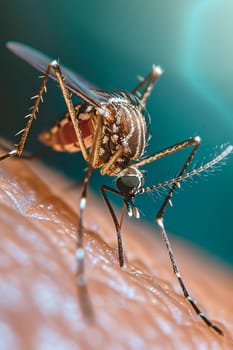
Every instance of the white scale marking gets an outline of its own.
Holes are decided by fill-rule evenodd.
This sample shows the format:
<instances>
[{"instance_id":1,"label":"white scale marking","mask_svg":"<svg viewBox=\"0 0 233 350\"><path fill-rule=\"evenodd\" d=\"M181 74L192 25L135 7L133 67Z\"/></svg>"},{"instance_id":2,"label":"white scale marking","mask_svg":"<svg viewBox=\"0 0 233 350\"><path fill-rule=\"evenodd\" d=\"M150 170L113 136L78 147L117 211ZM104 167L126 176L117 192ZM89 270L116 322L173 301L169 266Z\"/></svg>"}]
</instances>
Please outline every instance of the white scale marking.
<instances>
[{"instance_id":1,"label":"white scale marking","mask_svg":"<svg viewBox=\"0 0 233 350\"><path fill-rule=\"evenodd\" d=\"M84 249L82 248L78 248L76 251L76 258L79 260L83 260L84 258Z\"/></svg>"},{"instance_id":2,"label":"white scale marking","mask_svg":"<svg viewBox=\"0 0 233 350\"><path fill-rule=\"evenodd\" d=\"M81 198L80 203L80 209L85 209L86 205L86 198Z\"/></svg>"}]
</instances>

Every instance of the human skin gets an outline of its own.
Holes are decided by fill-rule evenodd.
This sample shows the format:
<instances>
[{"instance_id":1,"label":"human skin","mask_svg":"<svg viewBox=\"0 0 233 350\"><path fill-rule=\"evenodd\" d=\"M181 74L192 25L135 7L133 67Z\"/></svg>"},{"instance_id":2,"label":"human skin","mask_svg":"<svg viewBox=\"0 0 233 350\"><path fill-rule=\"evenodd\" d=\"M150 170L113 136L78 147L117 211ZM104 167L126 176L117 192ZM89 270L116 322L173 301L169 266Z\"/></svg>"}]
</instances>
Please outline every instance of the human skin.
<instances>
[{"instance_id":1,"label":"human skin","mask_svg":"<svg viewBox=\"0 0 233 350\"><path fill-rule=\"evenodd\" d=\"M75 256L80 188L74 187L68 180L36 161L30 162L25 160L9 159L0 163L0 230L1 234L0 257L0 349L8 350L17 349L29 350L119 349L232 349L233 313L233 282L231 273L179 242L172 244L184 279L191 294L206 315L223 330L224 336L219 335L205 325L185 300L171 268L167 252L154 223L154 228L148 228L145 224L135 220L126 220L123 226L123 238L126 260L124 268L119 268L114 227L109 213L103 204L90 193L84 220L85 265L88 291L93 312L92 321L83 314L83 299L78 292L75 278L76 264Z\"/></svg>"}]
</instances>

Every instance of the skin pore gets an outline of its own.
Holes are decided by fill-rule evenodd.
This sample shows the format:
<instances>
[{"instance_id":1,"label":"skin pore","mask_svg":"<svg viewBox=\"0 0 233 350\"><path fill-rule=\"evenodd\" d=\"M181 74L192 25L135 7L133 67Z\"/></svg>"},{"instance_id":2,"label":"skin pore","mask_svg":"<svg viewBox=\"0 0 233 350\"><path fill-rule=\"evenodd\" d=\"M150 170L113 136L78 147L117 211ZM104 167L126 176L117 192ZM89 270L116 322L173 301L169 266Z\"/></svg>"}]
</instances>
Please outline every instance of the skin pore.
<instances>
[{"instance_id":1,"label":"skin pore","mask_svg":"<svg viewBox=\"0 0 233 350\"><path fill-rule=\"evenodd\" d=\"M38 162L12 159L0 163L0 225L1 229L0 262L0 349L63 349L232 349L233 345L231 334L233 330L233 300L232 295L233 285L232 274L178 241L173 246L183 276L192 296L201 308L224 332L224 336L219 335L205 325L186 302L171 268L168 254L156 227L149 228L142 222L127 219L123 225L123 238L126 264L122 270L118 262L115 230L108 211L102 202L89 193L87 207L84 217L85 249L85 266L88 291L93 311L93 317L91 321L84 318L80 305L82 298L77 291L75 276L76 261L75 256L80 188L76 188L67 180Z\"/></svg>"}]
</instances>

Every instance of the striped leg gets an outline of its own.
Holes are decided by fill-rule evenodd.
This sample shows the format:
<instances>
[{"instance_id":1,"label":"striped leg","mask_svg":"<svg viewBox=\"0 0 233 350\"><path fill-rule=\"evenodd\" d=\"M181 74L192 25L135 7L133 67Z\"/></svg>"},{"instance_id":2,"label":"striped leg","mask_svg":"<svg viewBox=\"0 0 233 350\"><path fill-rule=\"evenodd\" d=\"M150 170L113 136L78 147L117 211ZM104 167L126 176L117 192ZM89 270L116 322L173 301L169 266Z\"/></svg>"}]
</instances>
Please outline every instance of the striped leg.
<instances>
[{"instance_id":1,"label":"striped leg","mask_svg":"<svg viewBox=\"0 0 233 350\"><path fill-rule=\"evenodd\" d=\"M169 255L172 265L174 273L182 289L185 299L187 300L194 310L201 318L206 324L219 334L223 336L223 331L219 328L206 317L204 313L200 310L195 301L193 300L184 283L184 281L179 271L175 258L170 242L168 238L166 230L163 221L164 214L168 204L171 203L171 199L175 189L179 185L179 181L177 181L172 184L171 188L160 209L157 215L155 220L157 221L158 225L164 241L168 250ZM194 144L194 148L191 152L189 156L183 166L180 172L178 173L177 178L182 178L182 176L185 172L200 144L200 140L196 139L196 144Z\"/></svg>"},{"instance_id":2,"label":"striped leg","mask_svg":"<svg viewBox=\"0 0 233 350\"><path fill-rule=\"evenodd\" d=\"M77 265L77 283L80 287L81 286L85 284L84 267L84 258L83 237L83 219L84 211L86 207L87 193L90 176L91 176L92 168L90 165L87 170L86 175L84 181L84 185L82 193L80 199L80 215L78 229L77 250L76 249Z\"/></svg>"},{"instance_id":3,"label":"striped leg","mask_svg":"<svg viewBox=\"0 0 233 350\"><path fill-rule=\"evenodd\" d=\"M173 252L163 223L163 218L161 217L156 217L156 220L158 224L161 233L164 241L168 250L173 269L174 272L182 289L185 298L190 304L194 310L201 318L205 323L220 335L224 335L223 331L208 319L205 314L201 311L194 300L193 300L184 283L184 281L180 273L176 262L175 257Z\"/></svg>"},{"instance_id":4,"label":"striped leg","mask_svg":"<svg viewBox=\"0 0 233 350\"><path fill-rule=\"evenodd\" d=\"M36 114L37 114L40 102L43 102L43 93L46 92L46 87L50 72L53 71L59 84L61 90L70 115L71 119L78 141L81 151L85 160L88 161L89 156L80 130L77 122L75 109L71 100L70 95L64 81L61 70L57 61L52 61L48 66L43 78L41 86L37 95L33 96L32 99L35 99L35 102L31 109L31 113L24 117L28 119L25 128L18 132L16 135L22 134L19 143L16 148L0 156L0 161L10 157L17 156L21 156L23 152L24 148L31 126L34 119L36 119Z\"/></svg>"},{"instance_id":5,"label":"striped leg","mask_svg":"<svg viewBox=\"0 0 233 350\"><path fill-rule=\"evenodd\" d=\"M85 257L84 253L83 236L83 218L85 207L86 207L87 193L89 181L92 172L92 168L93 167L89 166L86 173L83 190L80 199L80 214L78 228L78 235L76 252L77 264L77 277L76 281L77 281L78 292L80 299L80 304L84 317L90 321L94 321L94 313L90 299L86 283L85 272L85 263L84 259Z\"/></svg>"},{"instance_id":6,"label":"striped leg","mask_svg":"<svg viewBox=\"0 0 233 350\"><path fill-rule=\"evenodd\" d=\"M17 156L21 156L23 152L27 137L29 133L33 120L36 119L36 114L38 111L39 106L40 102L43 102L43 93L46 92L46 86L48 78L50 67L48 67L46 72L43 78L42 82L38 95L32 97L31 99L35 99L35 103L34 104L30 109L31 109L31 113L30 113L24 117L28 119L25 128L19 131L16 135L22 134L19 143L16 147L16 148L0 156L0 161L10 157Z\"/></svg>"}]
</instances>

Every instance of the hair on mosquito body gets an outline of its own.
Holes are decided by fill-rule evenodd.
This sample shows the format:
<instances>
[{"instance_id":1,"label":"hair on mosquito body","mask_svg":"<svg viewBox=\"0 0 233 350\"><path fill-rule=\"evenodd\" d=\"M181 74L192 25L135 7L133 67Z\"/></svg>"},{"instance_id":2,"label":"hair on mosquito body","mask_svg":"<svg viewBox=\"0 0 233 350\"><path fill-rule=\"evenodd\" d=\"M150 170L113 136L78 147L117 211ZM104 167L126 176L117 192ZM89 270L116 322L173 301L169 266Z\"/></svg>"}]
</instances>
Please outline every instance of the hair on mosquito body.
<instances>
[{"instance_id":1,"label":"hair on mosquito body","mask_svg":"<svg viewBox=\"0 0 233 350\"><path fill-rule=\"evenodd\" d=\"M49 78L56 81L61 91L68 111L51 127L39 135L40 141L56 151L63 151L71 153L80 152L87 164L79 205L79 220L77 230L76 257L77 263L76 278L77 286L81 299L80 303L84 315L91 318L93 314L92 304L89 299L85 273L85 259L83 239L83 217L87 202L87 196L90 178L93 170L99 168L101 175L105 174L115 178L115 188L103 184L100 189L102 196L112 218L117 237L119 265L124 267L124 253L121 232L125 212L131 217L140 218L140 212L135 203L135 197L141 194L167 189L166 195L155 218L160 232L167 248L172 268L186 300L203 322L218 334L223 335L223 331L210 320L199 308L187 289L178 267L164 224L164 215L168 205L172 205L172 197L176 189L180 188L181 183L198 175L209 171L222 162L233 150L232 145L224 146L220 153L199 167L188 170L201 143L200 136L191 137L167 147L148 156L147 151L151 135L149 130L151 120L146 108L147 101L155 84L163 72L160 66L153 65L149 74L138 83L134 89L129 92L117 91L111 93L97 88L92 84L57 61L22 43L14 42L8 42L7 47L15 54L43 73L39 93L32 98L34 102L26 119L26 126L16 135L20 135L20 139L15 148L0 156L0 161L12 157L21 157L33 122L37 115L40 103L43 102L43 96L47 91L46 86ZM145 187L145 166L167 156L189 148L192 148L177 174L173 178ZM117 216L109 199L109 192L123 199L123 205L120 220ZM73 94L81 99L81 103L73 104L70 94Z\"/></svg>"}]
</instances>

